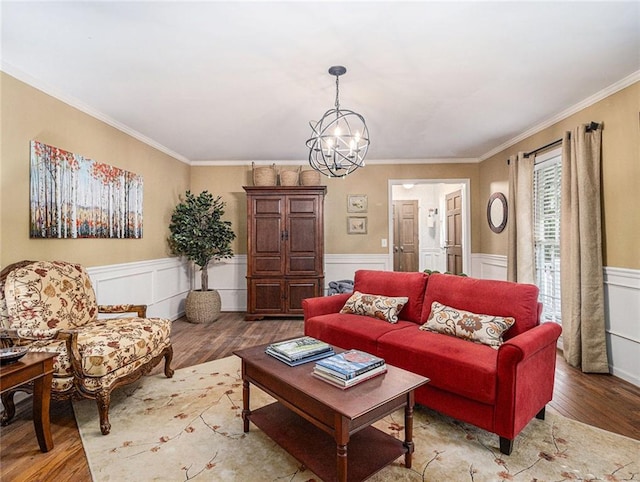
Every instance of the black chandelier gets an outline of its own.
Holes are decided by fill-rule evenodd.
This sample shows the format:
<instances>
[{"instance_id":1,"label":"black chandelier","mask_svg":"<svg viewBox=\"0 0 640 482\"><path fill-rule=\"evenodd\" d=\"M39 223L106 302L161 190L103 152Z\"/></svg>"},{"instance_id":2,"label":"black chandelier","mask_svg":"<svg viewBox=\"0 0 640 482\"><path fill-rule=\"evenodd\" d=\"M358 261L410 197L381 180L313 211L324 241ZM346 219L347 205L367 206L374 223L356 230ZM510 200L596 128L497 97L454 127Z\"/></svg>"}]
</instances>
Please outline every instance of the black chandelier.
<instances>
[{"instance_id":1,"label":"black chandelier","mask_svg":"<svg viewBox=\"0 0 640 482\"><path fill-rule=\"evenodd\" d=\"M360 167L364 167L364 161L370 141L368 129L362 115L347 109L340 109L339 96L339 77L347 72L344 66L332 66L328 72L336 77L336 89L335 108L326 111L322 118L316 124L311 120L312 137L305 142L309 150L309 162L312 168L329 177L344 177Z\"/></svg>"}]
</instances>

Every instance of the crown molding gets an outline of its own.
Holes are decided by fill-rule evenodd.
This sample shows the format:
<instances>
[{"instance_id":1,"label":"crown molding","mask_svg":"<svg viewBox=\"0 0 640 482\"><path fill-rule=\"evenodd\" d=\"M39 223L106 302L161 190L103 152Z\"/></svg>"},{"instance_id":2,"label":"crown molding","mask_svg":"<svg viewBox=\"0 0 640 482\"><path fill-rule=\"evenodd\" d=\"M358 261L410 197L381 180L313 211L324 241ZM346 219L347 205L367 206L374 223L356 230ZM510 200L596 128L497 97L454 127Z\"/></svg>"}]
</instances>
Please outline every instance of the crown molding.
<instances>
[{"instance_id":1,"label":"crown molding","mask_svg":"<svg viewBox=\"0 0 640 482\"><path fill-rule=\"evenodd\" d=\"M640 81L640 69L591 96L561 112L548 119L491 150L478 158L480 162L485 160L505 150L519 142L549 127L590 106L639 81Z\"/></svg>"},{"instance_id":2,"label":"crown molding","mask_svg":"<svg viewBox=\"0 0 640 482\"><path fill-rule=\"evenodd\" d=\"M76 98L62 92L53 86L34 77L22 71L16 67L4 61L0 61L0 70L40 91L57 99L71 106L92 117L109 125L149 146L162 152L186 164L191 164L191 161L187 158L120 122L95 109Z\"/></svg>"},{"instance_id":3,"label":"crown molding","mask_svg":"<svg viewBox=\"0 0 640 482\"><path fill-rule=\"evenodd\" d=\"M252 161L244 160L205 160L191 161L189 165L198 167L213 166L221 167L224 166L250 166L253 164L262 166L276 164L280 166L288 166L308 165L308 160L256 160ZM481 159L475 158L429 158L425 159L383 159L365 160L365 169L367 165L380 165L437 164L479 163Z\"/></svg>"}]
</instances>

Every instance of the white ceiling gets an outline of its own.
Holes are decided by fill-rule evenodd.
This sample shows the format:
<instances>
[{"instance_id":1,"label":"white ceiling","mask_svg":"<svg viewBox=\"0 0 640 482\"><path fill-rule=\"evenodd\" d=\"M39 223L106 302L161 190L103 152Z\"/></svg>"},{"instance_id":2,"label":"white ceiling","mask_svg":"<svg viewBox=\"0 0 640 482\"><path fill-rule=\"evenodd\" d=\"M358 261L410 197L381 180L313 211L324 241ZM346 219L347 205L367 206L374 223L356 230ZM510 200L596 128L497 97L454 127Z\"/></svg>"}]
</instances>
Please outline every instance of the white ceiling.
<instances>
[{"instance_id":1,"label":"white ceiling","mask_svg":"<svg viewBox=\"0 0 640 482\"><path fill-rule=\"evenodd\" d=\"M367 121L372 141L367 160L477 158L616 83L640 72L640 2L403 2L399 1L285 2L15 2L2 0L2 69L187 161L304 160L309 155L304 144L310 133L309 120L317 120L335 101L335 79L326 72L331 65L345 65L349 71L340 79L340 106L360 112Z\"/></svg>"}]
</instances>

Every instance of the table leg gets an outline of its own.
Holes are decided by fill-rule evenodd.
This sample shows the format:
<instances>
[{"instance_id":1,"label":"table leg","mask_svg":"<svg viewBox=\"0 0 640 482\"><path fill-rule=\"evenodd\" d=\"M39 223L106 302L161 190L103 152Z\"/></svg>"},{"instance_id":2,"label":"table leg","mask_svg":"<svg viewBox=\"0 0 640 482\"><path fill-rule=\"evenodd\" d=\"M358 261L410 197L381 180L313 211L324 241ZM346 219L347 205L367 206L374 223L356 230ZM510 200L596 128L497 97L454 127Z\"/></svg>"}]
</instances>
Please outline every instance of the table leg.
<instances>
[{"instance_id":1,"label":"table leg","mask_svg":"<svg viewBox=\"0 0 640 482\"><path fill-rule=\"evenodd\" d=\"M243 378L243 408L242 412L243 426L243 430L245 433L249 432L250 410L250 385L248 381Z\"/></svg>"},{"instance_id":2,"label":"table leg","mask_svg":"<svg viewBox=\"0 0 640 482\"><path fill-rule=\"evenodd\" d=\"M412 440L413 434L413 419L414 397L414 392L412 391L407 394L407 403L405 407L405 438L404 445L406 449L405 458L405 468L411 468L412 462L412 454L414 451L414 444Z\"/></svg>"},{"instance_id":3,"label":"table leg","mask_svg":"<svg viewBox=\"0 0 640 482\"><path fill-rule=\"evenodd\" d=\"M50 428L50 407L51 389L53 374L49 373L34 380L33 405L33 417L35 430L40 448L42 452L47 452L53 448L53 443Z\"/></svg>"},{"instance_id":4,"label":"table leg","mask_svg":"<svg viewBox=\"0 0 640 482\"><path fill-rule=\"evenodd\" d=\"M342 416L336 415L335 439L337 448L337 480L340 482L347 482L348 449L347 447L349 439L349 421Z\"/></svg>"}]
</instances>

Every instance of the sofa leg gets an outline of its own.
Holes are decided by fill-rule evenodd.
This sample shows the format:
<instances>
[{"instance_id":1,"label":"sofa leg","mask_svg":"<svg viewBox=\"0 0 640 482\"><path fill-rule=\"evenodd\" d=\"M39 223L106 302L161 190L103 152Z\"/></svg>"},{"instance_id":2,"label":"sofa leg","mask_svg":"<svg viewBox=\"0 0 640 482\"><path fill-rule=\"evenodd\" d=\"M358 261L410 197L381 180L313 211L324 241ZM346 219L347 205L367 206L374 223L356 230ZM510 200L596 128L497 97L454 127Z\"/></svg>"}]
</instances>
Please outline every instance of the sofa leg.
<instances>
[{"instance_id":1,"label":"sofa leg","mask_svg":"<svg viewBox=\"0 0 640 482\"><path fill-rule=\"evenodd\" d=\"M513 440L507 439L508 438L499 437L500 443L500 452L506 455L510 455L512 453L513 447Z\"/></svg>"},{"instance_id":2,"label":"sofa leg","mask_svg":"<svg viewBox=\"0 0 640 482\"><path fill-rule=\"evenodd\" d=\"M110 393L105 390L98 392L96 399L99 414L101 434L105 435L109 434L111 426L109 420L108 415L110 404Z\"/></svg>"},{"instance_id":3,"label":"sofa leg","mask_svg":"<svg viewBox=\"0 0 640 482\"><path fill-rule=\"evenodd\" d=\"M546 406L545 406L536 414L536 418L540 420L544 420L545 418L545 414Z\"/></svg>"},{"instance_id":4,"label":"sofa leg","mask_svg":"<svg viewBox=\"0 0 640 482\"><path fill-rule=\"evenodd\" d=\"M164 354L165 361L164 372L166 377L168 378L172 378L174 371L170 366L173 356L173 349L172 345L168 345L170 346L165 350L165 356Z\"/></svg>"},{"instance_id":5,"label":"sofa leg","mask_svg":"<svg viewBox=\"0 0 640 482\"><path fill-rule=\"evenodd\" d=\"M4 407L4 411L0 419L0 425L5 426L9 424L15 414L15 406L13 396L14 398L15 391L12 390L7 392L0 395L0 398Z\"/></svg>"}]
</instances>

